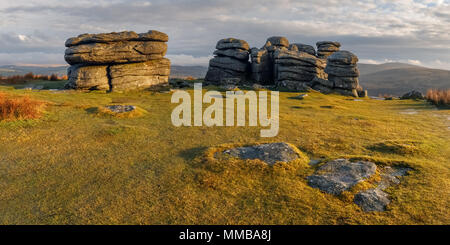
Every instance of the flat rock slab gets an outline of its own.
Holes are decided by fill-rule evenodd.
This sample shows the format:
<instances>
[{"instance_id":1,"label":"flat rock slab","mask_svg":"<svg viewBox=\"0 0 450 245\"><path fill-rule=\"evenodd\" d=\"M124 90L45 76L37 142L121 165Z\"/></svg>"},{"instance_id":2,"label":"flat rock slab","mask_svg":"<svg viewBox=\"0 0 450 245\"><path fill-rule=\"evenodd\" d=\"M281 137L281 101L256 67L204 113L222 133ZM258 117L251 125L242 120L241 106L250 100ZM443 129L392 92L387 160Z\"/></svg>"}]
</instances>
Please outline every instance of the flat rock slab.
<instances>
[{"instance_id":1,"label":"flat rock slab","mask_svg":"<svg viewBox=\"0 0 450 245\"><path fill-rule=\"evenodd\" d=\"M370 189L359 193L355 195L354 200L355 204L356 204L361 207L362 210L366 212L377 211L385 211L387 206L390 202L389 197L388 199L388 194L383 191L379 189Z\"/></svg>"},{"instance_id":2,"label":"flat rock slab","mask_svg":"<svg viewBox=\"0 0 450 245\"><path fill-rule=\"evenodd\" d=\"M242 159L259 159L265 162L271 166L277 162L289 162L299 158L299 156L295 149L288 144L283 142L278 143L271 143L245 147L241 147L225 150L223 153Z\"/></svg>"},{"instance_id":3,"label":"flat rock slab","mask_svg":"<svg viewBox=\"0 0 450 245\"><path fill-rule=\"evenodd\" d=\"M382 169L381 174L381 180L376 188L371 189L360 192L355 195L354 199L354 203L361 207L362 210L366 212L379 211L385 211L387 206L390 202L389 195L383 191L390 186L400 184L400 180L399 177L407 175L412 169L407 167L391 167L387 166Z\"/></svg>"},{"instance_id":4,"label":"flat rock slab","mask_svg":"<svg viewBox=\"0 0 450 245\"><path fill-rule=\"evenodd\" d=\"M135 106L129 105L114 105L110 106L106 106L104 107L114 113L124 113L133 111L137 108Z\"/></svg>"},{"instance_id":5,"label":"flat rock slab","mask_svg":"<svg viewBox=\"0 0 450 245\"><path fill-rule=\"evenodd\" d=\"M373 162L361 161L355 162L351 162L346 159L338 159L326 163L318 168L316 174L312 175L307 178L308 184L312 187L320 189L320 190L331 194L338 195L344 191L349 189L358 183L372 176L375 172L377 167Z\"/></svg>"},{"instance_id":6,"label":"flat rock slab","mask_svg":"<svg viewBox=\"0 0 450 245\"><path fill-rule=\"evenodd\" d=\"M399 177L405 176L409 174L407 173L413 169L406 167L393 167L387 166L382 169L381 174L381 180L377 187L377 189L379 189L384 190L390 186L400 184L400 180Z\"/></svg>"}]
</instances>

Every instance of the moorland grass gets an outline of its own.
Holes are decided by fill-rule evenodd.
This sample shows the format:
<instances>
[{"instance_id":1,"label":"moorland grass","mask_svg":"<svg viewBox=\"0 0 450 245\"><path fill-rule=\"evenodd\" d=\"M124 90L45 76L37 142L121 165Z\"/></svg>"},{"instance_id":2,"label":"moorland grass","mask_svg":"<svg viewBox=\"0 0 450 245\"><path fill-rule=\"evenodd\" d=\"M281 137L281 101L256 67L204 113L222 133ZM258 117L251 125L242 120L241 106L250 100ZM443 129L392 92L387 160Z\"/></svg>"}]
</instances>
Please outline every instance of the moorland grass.
<instances>
[{"instance_id":1,"label":"moorland grass","mask_svg":"<svg viewBox=\"0 0 450 245\"><path fill-rule=\"evenodd\" d=\"M0 224L449 224L450 182L450 149L449 110L439 110L425 101L399 100L380 101L366 98L359 102L344 96L313 93L301 100L291 99L299 93L280 92L280 128L278 136L271 138L260 138L260 127L172 127L170 115L176 104L170 104L171 94L154 92L128 93L37 91L16 90L9 87L0 87L0 91L16 96L28 95L35 99L49 102L47 113L40 119L27 124L21 120L0 122ZM306 178L318 167L308 165L309 159L320 159L322 164L329 159L342 158L373 160L378 166L395 165L407 166L413 169L408 176L403 177L400 185L387 188L391 201L386 212L364 212L352 202L352 195L358 191L373 187L379 174L337 197L307 186ZM291 143L305 154L301 159L290 163L279 163L271 167L257 160L217 159L213 157L214 152L227 147L280 141ZM134 105L147 112L138 117L122 118L90 113L87 109L119 103ZM400 114L407 109L415 109L417 114Z\"/></svg>"}]
</instances>

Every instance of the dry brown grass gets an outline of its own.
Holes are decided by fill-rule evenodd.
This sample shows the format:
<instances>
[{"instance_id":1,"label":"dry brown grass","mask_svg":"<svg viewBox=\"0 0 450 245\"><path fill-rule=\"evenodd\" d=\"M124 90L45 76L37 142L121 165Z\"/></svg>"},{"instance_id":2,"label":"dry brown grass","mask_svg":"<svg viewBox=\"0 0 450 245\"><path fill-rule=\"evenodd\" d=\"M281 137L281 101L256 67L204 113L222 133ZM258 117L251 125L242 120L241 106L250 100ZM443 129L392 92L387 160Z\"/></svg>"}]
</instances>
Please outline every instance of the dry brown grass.
<instances>
[{"instance_id":1,"label":"dry brown grass","mask_svg":"<svg viewBox=\"0 0 450 245\"><path fill-rule=\"evenodd\" d=\"M436 105L443 105L450 106L450 89L442 90L435 89L431 89L427 91L426 98L431 102Z\"/></svg>"},{"instance_id":2,"label":"dry brown grass","mask_svg":"<svg viewBox=\"0 0 450 245\"><path fill-rule=\"evenodd\" d=\"M35 119L41 117L43 107L45 104L44 102L32 99L28 96L20 97L13 97L5 93L0 93L0 121L3 120L29 119Z\"/></svg>"}]
</instances>

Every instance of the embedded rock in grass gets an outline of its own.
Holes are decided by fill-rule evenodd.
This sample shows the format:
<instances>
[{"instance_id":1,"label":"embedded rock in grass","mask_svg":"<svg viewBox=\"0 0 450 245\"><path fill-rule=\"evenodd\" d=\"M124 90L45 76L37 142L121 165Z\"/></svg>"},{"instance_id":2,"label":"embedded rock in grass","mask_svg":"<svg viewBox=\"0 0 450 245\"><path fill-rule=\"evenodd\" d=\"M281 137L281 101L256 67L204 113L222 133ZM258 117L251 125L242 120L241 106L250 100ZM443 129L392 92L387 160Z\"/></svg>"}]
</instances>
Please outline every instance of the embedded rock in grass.
<instances>
[{"instance_id":1,"label":"embedded rock in grass","mask_svg":"<svg viewBox=\"0 0 450 245\"><path fill-rule=\"evenodd\" d=\"M104 107L114 113L123 113L130 112L136 110L136 107L131 105L113 105L109 106L106 106Z\"/></svg>"},{"instance_id":2,"label":"embedded rock in grass","mask_svg":"<svg viewBox=\"0 0 450 245\"><path fill-rule=\"evenodd\" d=\"M392 167L386 166L382 171L381 176L381 180L377 187L377 189L379 189L384 190L390 186L400 184L400 179L398 178L409 174L407 173L413 169L406 167Z\"/></svg>"},{"instance_id":3,"label":"embedded rock in grass","mask_svg":"<svg viewBox=\"0 0 450 245\"><path fill-rule=\"evenodd\" d=\"M355 195L354 200L355 204L356 204L361 207L362 210L366 212L377 211L385 211L387 206L390 202L389 197L388 199L388 194L383 191L380 189L370 189L359 193Z\"/></svg>"},{"instance_id":4,"label":"embedded rock in grass","mask_svg":"<svg viewBox=\"0 0 450 245\"><path fill-rule=\"evenodd\" d=\"M371 189L360 192L355 195L354 199L354 203L361 207L362 210L366 212L377 211L385 211L387 206L390 202L388 194L383 191L384 190L391 186L400 184L400 180L399 177L407 175L412 169L407 167L392 167L386 166L381 171L381 180L376 188Z\"/></svg>"},{"instance_id":5,"label":"embedded rock in grass","mask_svg":"<svg viewBox=\"0 0 450 245\"><path fill-rule=\"evenodd\" d=\"M372 176L375 172L377 167L374 163L365 161L351 162L346 159L338 159L329 162L319 167L315 175L309 176L307 179L310 186L331 194L338 195L344 191L349 189L360 182Z\"/></svg>"},{"instance_id":6,"label":"embedded rock in grass","mask_svg":"<svg viewBox=\"0 0 450 245\"><path fill-rule=\"evenodd\" d=\"M241 147L225 150L223 153L239 158L244 159L259 159L265 162L271 166L277 162L289 162L297 159L300 157L297 149L286 143L281 142L279 143L271 143L252 146L245 147Z\"/></svg>"}]
</instances>

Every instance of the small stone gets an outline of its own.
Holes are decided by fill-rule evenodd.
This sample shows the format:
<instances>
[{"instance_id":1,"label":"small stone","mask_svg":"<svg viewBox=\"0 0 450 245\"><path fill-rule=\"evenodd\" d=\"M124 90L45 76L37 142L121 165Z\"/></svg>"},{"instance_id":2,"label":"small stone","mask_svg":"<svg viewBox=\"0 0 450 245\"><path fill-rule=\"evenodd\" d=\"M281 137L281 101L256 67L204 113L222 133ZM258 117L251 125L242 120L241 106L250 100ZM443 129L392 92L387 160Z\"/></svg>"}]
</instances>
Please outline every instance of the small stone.
<instances>
[{"instance_id":1,"label":"small stone","mask_svg":"<svg viewBox=\"0 0 450 245\"><path fill-rule=\"evenodd\" d=\"M137 108L135 106L129 105L112 105L110 106L105 106L107 109L114 113L124 113L133 111Z\"/></svg>"}]
</instances>

